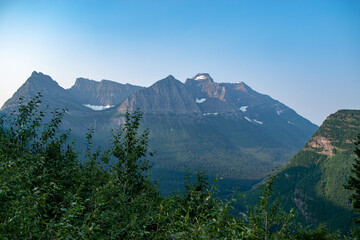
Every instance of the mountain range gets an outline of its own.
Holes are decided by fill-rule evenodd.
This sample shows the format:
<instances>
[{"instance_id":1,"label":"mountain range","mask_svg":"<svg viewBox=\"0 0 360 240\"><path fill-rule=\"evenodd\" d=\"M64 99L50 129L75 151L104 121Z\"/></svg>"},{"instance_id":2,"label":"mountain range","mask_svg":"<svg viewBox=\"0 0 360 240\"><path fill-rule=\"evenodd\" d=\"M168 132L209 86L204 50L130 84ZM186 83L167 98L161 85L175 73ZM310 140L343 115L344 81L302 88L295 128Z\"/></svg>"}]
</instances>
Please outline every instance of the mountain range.
<instances>
[{"instance_id":1,"label":"mountain range","mask_svg":"<svg viewBox=\"0 0 360 240\"><path fill-rule=\"evenodd\" d=\"M142 127L151 129L149 147L157 152L152 160L154 178L159 179L160 188L165 194L180 188L184 171L188 168L192 170L200 168L206 171L210 177L220 176L224 178L223 183L225 190L237 184L243 190L248 189L268 175L273 168L282 166L298 151L302 148L318 127L298 114L290 108L269 96L256 92L243 82L233 83L216 83L207 73L200 73L182 83L171 75L154 83L149 87L143 87L106 80L99 82L79 77L70 89L61 88L50 76L34 71L27 80L1 108L1 112L6 114L17 108L18 100L21 95L25 101L42 91L42 105L49 105L50 109L55 107L67 109L62 125L66 129L70 128L75 138L83 140L88 129L94 126L96 143L108 147L110 131L123 123L126 111L134 112L139 107L143 113Z\"/></svg>"}]
</instances>

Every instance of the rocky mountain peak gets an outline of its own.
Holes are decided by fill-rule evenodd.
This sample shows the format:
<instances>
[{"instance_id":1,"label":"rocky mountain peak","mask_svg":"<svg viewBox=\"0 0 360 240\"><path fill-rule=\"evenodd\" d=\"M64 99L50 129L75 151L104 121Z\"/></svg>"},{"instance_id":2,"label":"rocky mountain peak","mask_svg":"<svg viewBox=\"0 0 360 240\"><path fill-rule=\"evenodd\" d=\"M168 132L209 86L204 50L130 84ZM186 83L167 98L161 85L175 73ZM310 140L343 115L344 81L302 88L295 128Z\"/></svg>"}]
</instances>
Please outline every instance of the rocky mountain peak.
<instances>
[{"instance_id":1,"label":"rocky mountain peak","mask_svg":"<svg viewBox=\"0 0 360 240\"><path fill-rule=\"evenodd\" d=\"M80 77L78 78L77 78L74 85L83 84L83 83L92 82L90 81L96 82L93 80L91 80L87 78Z\"/></svg>"},{"instance_id":2,"label":"rocky mountain peak","mask_svg":"<svg viewBox=\"0 0 360 240\"><path fill-rule=\"evenodd\" d=\"M243 82L238 82L236 83L235 84L235 89L238 90L239 90L243 92L248 92L253 90L247 85Z\"/></svg>"},{"instance_id":3,"label":"rocky mountain peak","mask_svg":"<svg viewBox=\"0 0 360 240\"><path fill-rule=\"evenodd\" d=\"M156 82L151 86L149 87L152 88L165 85L172 86L179 85L177 84L182 84L181 82L171 75L167 76L167 77Z\"/></svg>"},{"instance_id":4,"label":"rocky mountain peak","mask_svg":"<svg viewBox=\"0 0 360 240\"><path fill-rule=\"evenodd\" d=\"M40 72L33 71L31 75L27 80L14 94L4 105L2 108L3 109L16 107L18 102L19 97L24 97L26 101L32 97L36 96L40 91L44 97L41 100L43 101L44 105L55 106L59 108L70 108L77 109L82 108L76 102L74 98L54 80L51 77Z\"/></svg>"},{"instance_id":5,"label":"rocky mountain peak","mask_svg":"<svg viewBox=\"0 0 360 240\"><path fill-rule=\"evenodd\" d=\"M31 77L43 76L44 74L41 72L39 72L33 71L31 75Z\"/></svg>"},{"instance_id":6,"label":"rocky mountain peak","mask_svg":"<svg viewBox=\"0 0 360 240\"><path fill-rule=\"evenodd\" d=\"M168 80L176 80L174 76L170 75L169 75L163 80L167 79Z\"/></svg>"},{"instance_id":7,"label":"rocky mountain peak","mask_svg":"<svg viewBox=\"0 0 360 240\"><path fill-rule=\"evenodd\" d=\"M25 84L36 84L37 86L40 84L39 88L44 87L45 89L45 86L54 85L58 86L58 83L51 78L50 76L46 75L41 72L39 72L33 71L31 75L27 80ZM42 90L44 89L40 89L38 90Z\"/></svg>"},{"instance_id":8,"label":"rocky mountain peak","mask_svg":"<svg viewBox=\"0 0 360 240\"><path fill-rule=\"evenodd\" d=\"M217 98L223 100L225 92L225 88L222 88L219 84L214 82L210 75L206 73L198 73L192 78L187 79L185 83L187 87L189 92L190 92L196 97L200 99L200 98L204 97Z\"/></svg>"}]
</instances>

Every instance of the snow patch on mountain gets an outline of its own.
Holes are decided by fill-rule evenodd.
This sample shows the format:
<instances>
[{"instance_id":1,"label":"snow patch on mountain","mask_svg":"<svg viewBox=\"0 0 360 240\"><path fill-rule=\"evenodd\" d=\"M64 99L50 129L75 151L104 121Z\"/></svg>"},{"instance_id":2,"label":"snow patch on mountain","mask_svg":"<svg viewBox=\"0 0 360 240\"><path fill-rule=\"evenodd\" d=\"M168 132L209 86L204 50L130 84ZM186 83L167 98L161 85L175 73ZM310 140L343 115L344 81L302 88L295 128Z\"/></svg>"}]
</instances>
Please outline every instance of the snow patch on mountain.
<instances>
[{"instance_id":1,"label":"snow patch on mountain","mask_svg":"<svg viewBox=\"0 0 360 240\"><path fill-rule=\"evenodd\" d=\"M260 121L259 121L255 119L254 118L254 122L255 122L261 125L264 123Z\"/></svg>"},{"instance_id":2,"label":"snow patch on mountain","mask_svg":"<svg viewBox=\"0 0 360 240\"><path fill-rule=\"evenodd\" d=\"M246 112L248 107L249 106L242 106L239 108L242 112Z\"/></svg>"},{"instance_id":3,"label":"snow patch on mountain","mask_svg":"<svg viewBox=\"0 0 360 240\"><path fill-rule=\"evenodd\" d=\"M201 98L201 99L196 98L196 103L202 103L206 101L206 99L205 98Z\"/></svg>"},{"instance_id":4,"label":"snow patch on mountain","mask_svg":"<svg viewBox=\"0 0 360 240\"><path fill-rule=\"evenodd\" d=\"M277 115L279 115L284 111L282 110L278 110L277 113Z\"/></svg>"},{"instance_id":5,"label":"snow patch on mountain","mask_svg":"<svg viewBox=\"0 0 360 240\"><path fill-rule=\"evenodd\" d=\"M204 116L215 115L215 116L219 114L220 113L215 113L217 112L213 113L203 113L202 115Z\"/></svg>"},{"instance_id":6,"label":"snow patch on mountain","mask_svg":"<svg viewBox=\"0 0 360 240\"><path fill-rule=\"evenodd\" d=\"M244 118L250 122L253 122L247 117Z\"/></svg>"},{"instance_id":7,"label":"snow patch on mountain","mask_svg":"<svg viewBox=\"0 0 360 240\"><path fill-rule=\"evenodd\" d=\"M93 109L91 110L99 111L113 107L115 106L113 105L105 105L107 106L101 105L97 105L83 104L84 106Z\"/></svg>"},{"instance_id":8,"label":"snow patch on mountain","mask_svg":"<svg viewBox=\"0 0 360 240\"><path fill-rule=\"evenodd\" d=\"M196 80L200 80L207 79L207 77L203 75L200 75L194 78Z\"/></svg>"}]
</instances>

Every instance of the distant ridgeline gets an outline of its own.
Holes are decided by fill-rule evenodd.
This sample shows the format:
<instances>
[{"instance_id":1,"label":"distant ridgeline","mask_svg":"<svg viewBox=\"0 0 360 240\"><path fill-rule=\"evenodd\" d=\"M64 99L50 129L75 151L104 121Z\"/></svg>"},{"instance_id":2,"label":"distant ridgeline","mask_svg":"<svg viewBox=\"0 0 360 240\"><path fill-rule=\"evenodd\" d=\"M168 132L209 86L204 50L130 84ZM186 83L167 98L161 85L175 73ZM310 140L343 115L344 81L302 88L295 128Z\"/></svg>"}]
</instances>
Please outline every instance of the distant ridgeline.
<instances>
[{"instance_id":1,"label":"distant ridgeline","mask_svg":"<svg viewBox=\"0 0 360 240\"><path fill-rule=\"evenodd\" d=\"M360 132L360 110L341 110L328 117L302 150L297 153L282 170L278 173L274 193L281 196L285 209L296 208L299 213L299 218L304 224L317 225L320 223L326 223L328 228L348 232L352 224L352 219L354 215L349 197L350 193L343 187L351 173L352 165L356 156L353 152L355 148L354 142L357 140L357 136ZM248 193L249 198L248 202L254 201L259 190L253 190Z\"/></svg>"},{"instance_id":2,"label":"distant ridgeline","mask_svg":"<svg viewBox=\"0 0 360 240\"><path fill-rule=\"evenodd\" d=\"M69 89L64 89L48 76L34 71L31 76L4 105L1 110L4 114L16 109L19 97L23 96L25 101L41 91L44 106L49 105L50 110L55 107L67 109L63 124L64 129L71 129L73 136L80 140L84 139L88 128L94 127L95 139L99 145L108 147L109 143L110 130L119 127L124 121L124 113L128 111L133 112L139 107L143 113L141 127L151 129L149 147L157 152L152 161L153 177L159 180L160 190L165 194L181 189L184 171L188 169L193 170L200 168L206 171L210 177L223 177L221 190L230 190L236 185L246 191L270 173L273 168L282 166L298 151L302 148L318 127L299 115L295 111L269 96L258 93L242 82L234 83L217 83L207 74L199 74L183 83L170 76L158 81L148 88L104 80L100 82L82 78L77 79L75 85Z\"/></svg>"}]
</instances>

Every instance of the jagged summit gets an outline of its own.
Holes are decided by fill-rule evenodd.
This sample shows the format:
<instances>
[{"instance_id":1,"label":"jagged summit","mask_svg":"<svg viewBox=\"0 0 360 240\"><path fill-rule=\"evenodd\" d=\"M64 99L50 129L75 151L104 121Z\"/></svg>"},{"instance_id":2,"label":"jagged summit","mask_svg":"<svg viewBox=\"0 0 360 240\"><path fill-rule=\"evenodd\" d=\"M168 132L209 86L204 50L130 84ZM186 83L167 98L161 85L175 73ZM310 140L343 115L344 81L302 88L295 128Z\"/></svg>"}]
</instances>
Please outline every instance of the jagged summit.
<instances>
[{"instance_id":1,"label":"jagged summit","mask_svg":"<svg viewBox=\"0 0 360 240\"><path fill-rule=\"evenodd\" d=\"M174 76L170 74L171 75L169 75L164 79L175 80L176 80Z\"/></svg>"},{"instance_id":2,"label":"jagged summit","mask_svg":"<svg viewBox=\"0 0 360 240\"><path fill-rule=\"evenodd\" d=\"M35 77L39 75L45 75L41 72L39 72L33 71L31 75L31 77Z\"/></svg>"},{"instance_id":3,"label":"jagged summit","mask_svg":"<svg viewBox=\"0 0 360 240\"><path fill-rule=\"evenodd\" d=\"M51 78L50 76L43 73L42 72L38 72L34 70L31 74L30 78L31 77L45 77L43 76Z\"/></svg>"},{"instance_id":4,"label":"jagged summit","mask_svg":"<svg viewBox=\"0 0 360 240\"><path fill-rule=\"evenodd\" d=\"M170 84L182 84L181 81L180 81L173 76L172 75L168 75L168 76L160 80L159 80L149 87L154 87L155 85L155 87L159 85Z\"/></svg>"},{"instance_id":5,"label":"jagged summit","mask_svg":"<svg viewBox=\"0 0 360 240\"><path fill-rule=\"evenodd\" d=\"M25 84L29 82L33 83L34 82L42 83L45 84L47 81L47 84L54 84L58 86L58 83L52 79L49 75L44 74L41 72L39 72L33 71L31 75L27 80ZM41 87L40 85L39 87ZM46 86L42 86L44 87Z\"/></svg>"},{"instance_id":6,"label":"jagged summit","mask_svg":"<svg viewBox=\"0 0 360 240\"><path fill-rule=\"evenodd\" d=\"M55 81L48 75L44 74L40 72L33 71L31 75L23 85L19 88L17 92L22 95L26 96L29 94L31 95L36 94L39 92L44 92L57 91L61 88L56 81Z\"/></svg>"},{"instance_id":7,"label":"jagged summit","mask_svg":"<svg viewBox=\"0 0 360 240\"><path fill-rule=\"evenodd\" d=\"M173 82L177 82L181 83L180 81L176 79L173 75L168 75L168 76L160 80L159 80L150 86L151 87L156 86L160 84L164 84Z\"/></svg>"}]
</instances>

